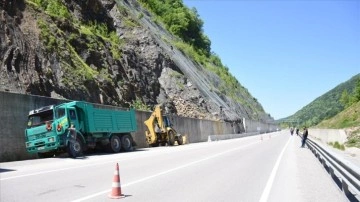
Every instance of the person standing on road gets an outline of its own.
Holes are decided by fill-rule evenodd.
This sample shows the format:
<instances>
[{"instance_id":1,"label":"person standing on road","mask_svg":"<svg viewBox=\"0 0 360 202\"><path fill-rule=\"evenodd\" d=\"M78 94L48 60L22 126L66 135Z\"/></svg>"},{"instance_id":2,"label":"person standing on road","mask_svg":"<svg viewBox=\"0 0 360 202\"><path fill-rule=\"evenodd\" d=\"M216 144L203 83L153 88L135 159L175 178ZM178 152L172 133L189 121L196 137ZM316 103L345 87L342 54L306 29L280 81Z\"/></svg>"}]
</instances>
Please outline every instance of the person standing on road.
<instances>
[{"instance_id":1,"label":"person standing on road","mask_svg":"<svg viewBox=\"0 0 360 202\"><path fill-rule=\"evenodd\" d=\"M306 140L308 136L308 131L306 127L304 127L304 131L302 135L302 143L301 147L304 147L306 142Z\"/></svg>"},{"instance_id":2,"label":"person standing on road","mask_svg":"<svg viewBox=\"0 0 360 202\"><path fill-rule=\"evenodd\" d=\"M75 143L77 138L77 134L76 129L73 123L71 123L70 126L69 130L68 128L69 132L70 142L73 143Z\"/></svg>"},{"instance_id":3,"label":"person standing on road","mask_svg":"<svg viewBox=\"0 0 360 202\"><path fill-rule=\"evenodd\" d=\"M296 128L296 133L298 137L299 135L299 128Z\"/></svg>"}]
</instances>

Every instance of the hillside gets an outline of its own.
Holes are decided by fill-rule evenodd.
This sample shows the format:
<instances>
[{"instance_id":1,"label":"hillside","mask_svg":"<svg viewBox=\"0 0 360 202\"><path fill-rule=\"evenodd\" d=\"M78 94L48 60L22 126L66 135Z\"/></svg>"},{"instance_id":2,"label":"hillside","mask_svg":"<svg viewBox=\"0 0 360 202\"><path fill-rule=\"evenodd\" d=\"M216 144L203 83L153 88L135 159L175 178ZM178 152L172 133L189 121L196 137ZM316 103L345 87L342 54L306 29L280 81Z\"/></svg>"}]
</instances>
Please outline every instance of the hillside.
<instances>
[{"instance_id":1,"label":"hillside","mask_svg":"<svg viewBox=\"0 0 360 202\"><path fill-rule=\"evenodd\" d=\"M77 100L148 110L158 103L164 103L170 113L188 117L241 122L242 118L272 123L273 118L263 110L261 105L229 72L227 67L223 66L219 57L211 53L210 42L201 30L202 22L194 11L184 7L181 0L177 1L177 9L181 9L197 22L199 35L195 36L188 35L187 41L174 31L174 27L168 27L155 12L145 9L142 4L134 0L94 0L90 1L44 0L5 0L0 3L1 12L0 21L0 64L4 67L0 69L0 90L26 94L31 94L64 99ZM147 9L152 5L146 4Z\"/></svg>"},{"instance_id":2,"label":"hillside","mask_svg":"<svg viewBox=\"0 0 360 202\"><path fill-rule=\"evenodd\" d=\"M329 119L323 121L316 125L316 128L324 128L343 129L345 130L348 137L347 139L346 146L349 147L355 147L360 148L360 101L356 103L355 103L341 112L335 116Z\"/></svg>"},{"instance_id":3,"label":"hillside","mask_svg":"<svg viewBox=\"0 0 360 202\"><path fill-rule=\"evenodd\" d=\"M328 128L339 129L355 127L360 127L360 102L357 102L352 105L344 110L333 117L325 120L324 120L315 126L318 128Z\"/></svg>"},{"instance_id":4,"label":"hillside","mask_svg":"<svg viewBox=\"0 0 360 202\"><path fill-rule=\"evenodd\" d=\"M334 88L321 96L315 99L315 100L298 111L293 115L280 120L278 122L283 122L289 120L294 120L301 125L314 126L322 121L333 117L344 110L345 106L340 102L342 95L344 91L351 93L356 88L357 82L360 78L360 74L357 74L347 81L338 85Z\"/></svg>"}]
</instances>

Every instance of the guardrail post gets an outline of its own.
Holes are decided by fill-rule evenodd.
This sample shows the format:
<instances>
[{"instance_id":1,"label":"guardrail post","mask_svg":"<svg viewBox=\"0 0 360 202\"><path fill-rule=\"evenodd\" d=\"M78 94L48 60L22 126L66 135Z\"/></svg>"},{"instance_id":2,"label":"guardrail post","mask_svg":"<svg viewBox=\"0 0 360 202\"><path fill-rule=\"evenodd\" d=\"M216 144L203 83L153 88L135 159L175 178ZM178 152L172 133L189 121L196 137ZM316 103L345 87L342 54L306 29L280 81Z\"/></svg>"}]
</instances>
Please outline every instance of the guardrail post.
<instances>
[{"instance_id":1,"label":"guardrail post","mask_svg":"<svg viewBox=\"0 0 360 202\"><path fill-rule=\"evenodd\" d=\"M349 201L353 202L351 201L360 201L353 195L355 194L352 194L349 190L348 183L347 185L346 181L342 180L342 189L344 193L349 200Z\"/></svg>"}]
</instances>

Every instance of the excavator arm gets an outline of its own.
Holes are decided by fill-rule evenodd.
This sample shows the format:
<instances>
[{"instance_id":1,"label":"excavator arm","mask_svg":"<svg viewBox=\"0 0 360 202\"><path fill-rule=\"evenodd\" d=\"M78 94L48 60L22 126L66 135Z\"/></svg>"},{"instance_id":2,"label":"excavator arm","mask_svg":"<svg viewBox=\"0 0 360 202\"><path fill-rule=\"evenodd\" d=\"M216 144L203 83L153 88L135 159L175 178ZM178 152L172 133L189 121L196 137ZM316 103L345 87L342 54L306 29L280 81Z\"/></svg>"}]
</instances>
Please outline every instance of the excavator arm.
<instances>
[{"instance_id":1,"label":"excavator arm","mask_svg":"<svg viewBox=\"0 0 360 202\"><path fill-rule=\"evenodd\" d=\"M144 123L147 127L148 129L149 130L145 131L146 139L149 144L152 144L157 142L157 138L155 130L156 126L157 127L162 131L160 132L165 132L166 130L164 127L164 121L162 116L161 105L156 105L154 110L151 115Z\"/></svg>"}]
</instances>

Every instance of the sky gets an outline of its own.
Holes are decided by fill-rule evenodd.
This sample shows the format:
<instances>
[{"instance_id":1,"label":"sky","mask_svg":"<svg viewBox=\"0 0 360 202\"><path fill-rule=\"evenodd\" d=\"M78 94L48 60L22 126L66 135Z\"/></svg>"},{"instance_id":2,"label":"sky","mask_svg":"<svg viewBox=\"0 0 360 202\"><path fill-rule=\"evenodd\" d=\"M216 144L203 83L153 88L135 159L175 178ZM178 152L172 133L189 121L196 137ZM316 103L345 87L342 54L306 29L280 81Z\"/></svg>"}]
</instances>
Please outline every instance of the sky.
<instances>
[{"instance_id":1,"label":"sky","mask_svg":"<svg viewBox=\"0 0 360 202\"><path fill-rule=\"evenodd\" d=\"M282 0L276 1L254 0L182 0L187 7L196 9L200 17L204 22L203 31L209 38L211 42L211 50L221 58L223 64L227 66L231 74L235 76L242 86L248 89L251 95L257 99L263 107L265 111L277 120L292 115L314 100L360 72L360 0L311 0Z\"/></svg>"}]
</instances>

